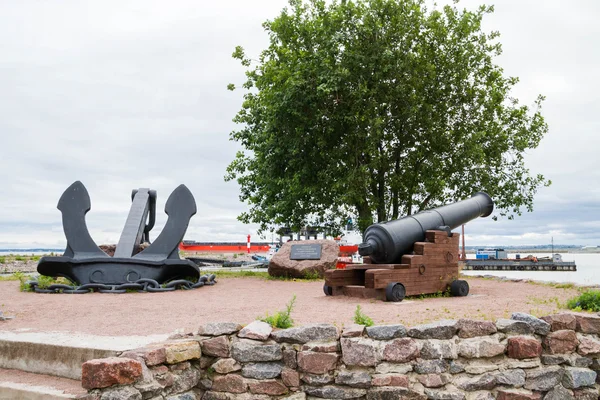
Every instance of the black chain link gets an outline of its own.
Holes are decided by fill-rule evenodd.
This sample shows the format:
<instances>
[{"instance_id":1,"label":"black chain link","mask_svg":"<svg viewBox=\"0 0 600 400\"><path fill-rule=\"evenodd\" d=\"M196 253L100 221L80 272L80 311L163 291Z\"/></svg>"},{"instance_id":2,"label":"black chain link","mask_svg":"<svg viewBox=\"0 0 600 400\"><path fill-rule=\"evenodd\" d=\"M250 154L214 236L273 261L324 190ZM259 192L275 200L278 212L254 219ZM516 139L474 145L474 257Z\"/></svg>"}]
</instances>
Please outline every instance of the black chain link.
<instances>
[{"instance_id":1,"label":"black chain link","mask_svg":"<svg viewBox=\"0 0 600 400\"><path fill-rule=\"evenodd\" d=\"M116 285L108 285L96 283L85 284L78 286L74 286L63 284L53 284L43 289L38 287L39 283L35 280L30 280L25 283L36 293L56 293L79 294L88 293L94 291L101 293L111 293L118 294L133 290L140 292L165 292L174 291L178 289L188 290L198 288L204 286L213 286L216 282L214 274L200 276L197 282L182 279L170 281L163 286L155 280L143 278L133 282Z\"/></svg>"}]
</instances>

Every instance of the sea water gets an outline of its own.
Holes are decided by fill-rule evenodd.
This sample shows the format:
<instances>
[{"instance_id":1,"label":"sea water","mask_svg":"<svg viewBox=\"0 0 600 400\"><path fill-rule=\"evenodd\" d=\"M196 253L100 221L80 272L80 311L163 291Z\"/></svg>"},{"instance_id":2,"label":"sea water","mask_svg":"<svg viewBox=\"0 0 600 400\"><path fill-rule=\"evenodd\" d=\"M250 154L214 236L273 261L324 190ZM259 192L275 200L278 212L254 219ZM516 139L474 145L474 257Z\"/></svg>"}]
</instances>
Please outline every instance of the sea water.
<instances>
[{"instance_id":1,"label":"sea water","mask_svg":"<svg viewBox=\"0 0 600 400\"><path fill-rule=\"evenodd\" d=\"M476 276L489 275L514 279L529 279L539 281L566 283L573 283L581 285L600 285L600 253L589 254L569 253L561 253L563 262L572 261L576 262L577 271L479 271L462 271L462 274ZM549 257L551 253L536 253L532 255L538 258L545 257ZM509 258L514 259L516 254L510 253ZM529 254L519 253L522 258ZM471 254L467 254L467 258L474 256Z\"/></svg>"}]
</instances>

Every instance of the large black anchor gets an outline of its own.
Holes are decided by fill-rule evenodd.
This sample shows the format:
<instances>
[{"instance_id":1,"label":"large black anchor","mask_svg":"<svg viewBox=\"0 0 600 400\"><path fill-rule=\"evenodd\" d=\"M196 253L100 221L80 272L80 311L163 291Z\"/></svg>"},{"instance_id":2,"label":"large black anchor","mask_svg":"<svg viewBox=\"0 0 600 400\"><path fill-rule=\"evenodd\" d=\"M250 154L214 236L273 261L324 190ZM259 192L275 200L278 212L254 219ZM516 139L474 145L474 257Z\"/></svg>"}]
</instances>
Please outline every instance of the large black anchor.
<instances>
[{"instance_id":1,"label":"large black anchor","mask_svg":"<svg viewBox=\"0 0 600 400\"><path fill-rule=\"evenodd\" d=\"M40 259L37 270L40 274L55 277L64 277L81 286L53 285L46 289L37 288L38 282L30 282L37 292L53 292L84 293L92 289L117 293L121 293L127 290L167 291L174 290L178 287L193 288L214 283L214 275L201 277L197 265L191 261L179 257L178 247L186 232L190 219L197 211L193 195L185 185L178 186L169 197L165 206L165 211L168 217L165 227L153 243L139 253L134 254L143 242L149 242L149 233L155 223L156 192L145 188L133 191L131 208L113 257L108 255L98 247L89 234L85 220L85 215L91 208L90 197L84 185L77 180L61 196L57 208L61 211L64 232L67 239L67 245L63 256L47 256Z\"/></svg>"}]
</instances>

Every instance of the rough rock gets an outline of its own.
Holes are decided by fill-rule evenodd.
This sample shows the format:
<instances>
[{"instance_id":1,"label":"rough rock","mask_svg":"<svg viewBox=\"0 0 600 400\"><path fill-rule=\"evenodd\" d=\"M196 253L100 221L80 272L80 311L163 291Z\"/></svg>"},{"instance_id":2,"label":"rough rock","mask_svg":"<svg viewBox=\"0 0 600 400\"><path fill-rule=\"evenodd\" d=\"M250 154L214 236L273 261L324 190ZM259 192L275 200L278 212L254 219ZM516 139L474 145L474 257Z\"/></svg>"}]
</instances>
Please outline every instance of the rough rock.
<instances>
[{"instance_id":1,"label":"rough rock","mask_svg":"<svg viewBox=\"0 0 600 400\"><path fill-rule=\"evenodd\" d=\"M365 338L341 338L341 342L343 362L349 366L375 366L382 358L382 353L380 344L381 342Z\"/></svg>"},{"instance_id":2,"label":"rough rock","mask_svg":"<svg viewBox=\"0 0 600 400\"><path fill-rule=\"evenodd\" d=\"M313 341L326 341L337 340L338 336L338 330L333 324L312 324L299 327L291 328L272 332L271 337L278 342L297 343L302 344Z\"/></svg>"},{"instance_id":3,"label":"rough rock","mask_svg":"<svg viewBox=\"0 0 600 400\"><path fill-rule=\"evenodd\" d=\"M545 365L557 365L564 364L569 363L567 364L571 365L571 354L558 354L554 355L545 354L541 355L541 362Z\"/></svg>"},{"instance_id":4,"label":"rough rock","mask_svg":"<svg viewBox=\"0 0 600 400\"><path fill-rule=\"evenodd\" d=\"M118 387L112 387L105 390L101 395L100 400L142 400L142 396L140 392L134 388L129 386L122 386Z\"/></svg>"},{"instance_id":5,"label":"rough rock","mask_svg":"<svg viewBox=\"0 0 600 400\"><path fill-rule=\"evenodd\" d=\"M245 364L242 368L242 374L244 377L256 379L270 379L275 378L281 374L283 367L281 364L277 363L267 362L261 363L251 363Z\"/></svg>"},{"instance_id":6,"label":"rough rock","mask_svg":"<svg viewBox=\"0 0 600 400\"><path fill-rule=\"evenodd\" d=\"M284 367L281 372L281 378L284 384L289 387L298 387L300 384L300 376L298 372L292 369L285 367Z\"/></svg>"},{"instance_id":7,"label":"rough rock","mask_svg":"<svg viewBox=\"0 0 600 400\"><path fill-rule=\"evenodd\" d=\"M559 314L555 314L543 317L540 318L551 325L551 331L568 330L577 330L577 322L574 314L568 313L561 313Z\"/></svg>"},{"instance_id":8,"label":"rough rock","mask_svg":"<svg viewBox=\"0 0 600 400\"><path fill-rule=\"evenodd\" d=\"M288 388L279 381L275 380L263 380L261 381L249 381L247 382L250 392L254 394L264 394L272 396L284 395L284 394L288 393Z\"/></svg>"},{"instance_id":9,"label":"rough rock","mask_svg":"<svg viewBox=\"0 0 600 400\"><path fill-rule=\"evenodd\" d=\"M469 339L463 339L459 342L458 351L460 356L468 358L477 358L492 357L503 354L506 349L506 345L499 342L497 337L493 336L487 337L477 337Z\"/></svg>"},{"instance_id":10,"label":"rough rock","mask_svg":"<svg viewBox=\"0 0 600 400\"><path fill-rule=\"evenodd\" d=\"M310 385L315 385L320 386L328 384L334 382L334 375L329 373L325 374L318 375L306 373L300 374L300 379L304 382Z\"/></svg>"},{"instance_id":11,"label":"rough rock","mask_svg":"<svg viewBox=\"0 0 600 400\"><path fill-rule=\"evenodd\" d=\"M357 388L348 388L340 386L332 386L315 387L309 386L303 386L303 391L309 395L327 399L352 399L361 397L366 395L366 390Z\"/></svg>"},{"instance_id":12,"label":"rough rock","mask_svg":"<svg viewBox=\"0 0 600 400\"><path fill-rule=\"evenodd\" d=\"M537 358L533 359L528 359L522 360L514 359L507 359L502 363L504 368L511 369L519 368L520 369L529 369L536 368L541 366L540 359Z\"/></svg>"},{"instance_id":13,"label":"rough rock","mask_svg":"<svg viewBox=\"0 0 600 400\"><path fill-rule=\"evenodd\" d=\"M335 369L339 356L333 353L324 353L305 351L303 351L298 353L297 363L298 361L298 368L302 371L314 374L322 374Z\"/></svg>"},{"instance_id":14,"label":"rough rock","mask_svg":"<svg viewBox=\"0 0 600 400\"><path fill-rule=\"evenodd\" d=\"M302 346L302 351L322 352L327 353L332 353L339 352L340 350L339 342L335 341L330 342L310 342Z\"/></svg>"},{"instance_id":15,"label":"rough rock","mask_svg":"<svg viewBox=\"0 0 600 400\"><path fill-rule=\"evenodd\" d=\"M500 389L497 394L496 400L541 400L542 396L541 394L523 390L513 389Z\"/></svg>"},{"instance_id":16,"label":"rough rock","mask_svg":"<svg viewBox=\"0 0 600 400\"><path fill-rule=\"evenodd\" d=\"M321 277L324 277L324 271L335 268L339 254L339 246L335 241L322 239L323 240L307 240L300 242L292 241L285 243L275 254L269 262L268 270L269 276L277 276L303 278L308 274L317 274ZM317 260L290 260L291 250L293 245L307 245L310 244L321 244L321 257Z\"/></svg>"},{"instance_id":17,"label":"rough rock","mask_svg":"<svg viewBox=\"0 0 600 400\"><path fill-rule=\"evenodd\" d=\"M461 389L466 391L489 390L493 389L496 384L496 380L494 375L488 373L482 375L470 377L465 376L455 379L455 385Z\"/></svg>"},{"instance_id":18,"label":"rough rock","mask_svg":"<svg viewBox=\"0 0 600 400\"><path fill-rule=\"evenodd\" d=\"M230 374L226 375L222 375L213 377L213 382L211 390L219 392L240 393L246 392L247 388L246 382L243 377L235 374Z\"/></svg>"},{"instance_id":19,"label":"rough rock","mask_svg":"<svg viewBox=\"0 0 600 400\"><path fill-rule=\"evenodd\" d=\"M567 389L560 385L558 385L550 391L544 396L543 400L574 400L575 398L572 391Z\"/></svg>"},{"instance_id":20,"label":"rough rock","mask_svg":"<svg viewBox=\"0 0 600 400\"><path fill-rule=\"evenodd\" d=\"M169 396L163 399L167 400L199 400L201 397L192 391L187 392L170 396ZM155 400L161 399L159 396L158 398L153 398L148 400Z\"/></svg>"},{"instance_id":21,"label":"rough rock","mask_svg":"<svg viewBox=\"0 0 600 400\"><path fill-rule=\"evenodd\" d=\"M497 384L515 387L522 387L525 383L526 378L526 374L524 370L520 369L514 369L510 370L500 371L493 374L496 380Z\"/></svg>"},{"instance_id":22,"label":"rough rock","mask_svg":"<svg viewBox=\"0 0 600 400\"><path fill-rule=\"evenodd\" d=\"M419 348L416 341L411 338L399 338L391 341L386 344L383 349L383 360L402 363L410 361L419 357Z\"/></svg>"},{"instance_id":23,"label":"rough rock","mask_svg":"<svg viewBox=\"0 0 600 400\"><path fill-rule=\"evenodd\" d=\"M298 393L295 393L293 394L280 399L281 400L306 400L306 394L302 392Z\"/></svg>"},{"instance_id":24,"label":"rough rock","mask_svg":"<svg viewBox=\"0 0 600 400\"><path fill-rule=\"evenodd\" d=\"M123 358L129 358L136 359L140 356L148 367L158 365L166 362L166 351L164 346L147 346L147 347L126 351L119 356Z\"/></svg>"},{"instance_id":25,"label":"rough rock","mask_svg":"<svg viewBox=\"0 0 600 400\"><path fill-rule=\"evenodd\" d=\"M477 392L478 391L470 393L467 396L467 400L496 400L495 396L492 393L488 391L481 391Z\"/></svg>"},{"instance_id":26,"label":"rough rock","mask_svg":"<svg viewBox=\"0 0 600 400\"><path fill-rule=\"evenodd\" d=\"M600 316L595 315L579 314L574 314L577 322L577 331L584 333L595 334L600 333Z\"/></svg>"},{"instance_id":27,"label":"rough rock","mask_svg":"<svg viewBox=\"0 0 600 400\"><path fill-rule=\"evenodd\" d=\"M259 320L255 320L246 326L238 332L237 336L243 338L265 341L268 339L272 331L272 327L267 323Z\"/></svg>"},{"instance_id":28,"label":"rough rock","mask_svg":"<svg viewBox=\"0 0 600 400\"><path fill-rule=\"evenodd\" d=\"M371 375L366 371L342 371L335 377L335 383L337 384L360 388L369 388L371 385Z\"/></svg>"},{"instance_id":29,"label":"rough rock","mask_svg":"<svg viewBox=\"0 0 600 400\"><path fill-rule=\"evenodd\" d=\"M448 371L453 374L457 374L465 371L465 365L461 362L451 360L448 367Z\"/></svg>"},{"instance_id":30,"label":"rough rock","mask_svg":"<svg viewBox=\"0 0 600 400\"><path fill-rule=\"evenodd\" d=\"M544 346L549 354L560 354L571 353L575 351L579 343L577 336L575 332L570 330L559 330L561 331L550 332L544 339Z\"/></svg>"},{"instance_id":31,"label":"rough rock","mask_svg":"<svg viewBox=\"0 0 600 400\"><path fill-rule=\"evenodd\" d=\"M534 334L534 328L527 322L517 320L507 319L500 319L496 321L496 327L499 332L510 334Z\"/></svg>"},{"instance_id":32,"label":"rough rock","mask_svg":"<svg viewBox=\"0 0 600 400\"><path fill-rule=\"evenodd\" d=\"M220 359L213 363L212 366L216 373L225 374L241 370L242 366L233 358L227 358L223 359Z\"/></svg>"},{"instance_id":33,"label":"rough rock","mask_svg":"<svg viewBox=\"0 0 600 400\"><path fill-rule=\"evenodd\" d=\"M227 322L213 322L211 323L207 323L200 326L197 333L198 335L209 336L214 336L227 335L232 334L239 331L243 327L239 324Z\"/></svg>"},{"instance_id":34,"label":"rough rock","mask_svg":"<svg viewBox=\"0 0 600 400\"><path fill-rule=\"evenodd\" d=\"M353 324L343 328L342 335L340 336L345 337L361 337L365 329L365 325Z\"/></svg>"},{"instance_id":35,"label":"rough rock","mask_svg":"<svg viewBox=\"0 0 600 400\"><path fill-rule=\"evenodd\" d=\"M297 368L297 353L295 350L291 349L286 349L284 350L283 351L283 361L286 366L293 369Z\"/></svg>"},{"instance_id":36,"label":"rough rock","mask_svg":"<svg viewBox=\"0 0 600 400\"><path fill-rule=\"evenodd\" d=\"M197 385L200 379L200 373L197 369L193 368L189 368L189 363L185 363L188 364L186 369L173 371L173 377L174 379L173 384L168 390L168 394L172 394L179 393L187 391L191 389Z\"/></svg>"},{"instance_id":37,"label":"rough rock","mask_svg":"<svg viewBox=\"0 0 600 400\"><path fill-rule=\"evenodd\" d=\"M423 340L420 343L420 357L424 359L458 359L458 349L457 345L453 341L449 341L433 339Z\"/></svg>"},{"instance_id":38,"label":"rough rock","mask_svg":"<svg viewBox=\"0 0 600 400\"><path fill-rule=\"evenodd\" d=\"M396 338L401 338L406 336L406 329L403 325L398 324L394 325L383 325L367 327L366 330L368 337L379 340L388 340Z\"/></svg>"},{"instance_id":39,"label":"rough rock","mask_svg":"<svg viewBox=\"0 0 600 400\"><path fill-rule=\"evenodd\" d=\"M547 335L550 331L551 327L549 323L532 315L520 312L516 312L511 315L511 319L525 322L529 324L529 325L533 327L535 333L541 335Z\"/></svg>"},{"instance_id":40,"label":"rough rock","mask_svg":"<svg viewBox=\"0 0 600 400\"><path fill-rule=\"evenodd\" d=\"M115 385L124 385L133 383L142 376L142 364L136 360L125 358L112 357L108 358L91 360L82 364L82 379L81 383L83 388L88 389L103 388Z\"/></svg>"},{"instance_id":41,"label":"rough rock","mask_svg":"<svg viewBox=\"0 0 600 400\"><path fill-rule=\"evenodd\" d=\"M564 373L563 369L557 366L551 366L538 369L526 370L526 381L524 386L526 389L538 391L549 391L560 383Z\"/></svg>"},{"instance_id":42,"label":"rough rock","mask_svg":"<svg viewBox=\"0 0 600 400\"><path fill-rule=\"evenodd\" d=\"M413 367L415 372L419 374L436 374L443 373L448 371L448 362L445 360L417 360Z\"/></svg>"},{"instance_id":43,"label":"rough rock","mask_svg":"<svg viewBox=\"0 0 600 400\"><path fill-rule=\"evenodd\" d=\"M594 339L590 337L580 336L579 339L579 345L577 350L579 354L584 355L600 355L600 341Z\"/></svg>"},{"instance_id":44,"label":"rough rock","mask_svg":"<svg viewBox=\"0 0 600 400\"><path fill-rule=\"evenodd\" d=\"M540 342L533 337L523 336L514 336L509 338L508 339L508 345L507 349L508 353L508 357L512 358L521 359L525 359L539 357L542 352L542 347Z\"/></svg>"},{"instance_id":45,"label":"rough rock","mask_svg":"<svg viewBox=\"0 0 600 400\"><path fill-rule=\"evenodd\" d=\"M470 362L464 366L464 371L470 374L481 374L489 372L496 371L499 369L499 363L485 359L475 359Z\"/></svg>"},{"instance_id":46,"label":"rough rock","mask_svg":"<svg viewBox=\"0 0 600 400\"><path fill-rule=\"evenodd\" d=\"M593 371L585 368L569 367L565 367L564 376L563 374L562 382L563 386L569 389L576 389L581 387L592 386L595 384L597 374Z\"/></svg>"},{"instance_id":47,"label":"rough rock","mask_svg":"<svg viewBox=\"0 0 600 400\"><path fill-rule=\"evenodd\" d=\"M270 344L259 341L256 341L248 339L241 339L233 342L231 350L231 356L239 362L256 362L277 361L283 359L283 353L279 344Z\"/></svg>"},{"instance_id":48,"label":"rough rock","mask_svg":"<svg viewBox=\"0 0 600 400\"><path fill-rule=\"evenodd\" d=\"M443 386L450 382L452 379L450 374L428 374L426 375L419 375L417 378L420 383L424 386L428 388L438 388Z\"/></svg>"},{"instance_id":49,"label":"rough rock","mask_svg":"<svg viewBox=\"0 0 600 400\"><path fill-rule=\"evenodd\" d=\"M189 360L198 359L201 357L201 352L200 345L197 341L193 340L187 340L185 341L178 341L167 343L165 345L166 359L166 363L170 364L174 364Z\"/></svg>"},{"instance_id":50,"label":"rough rock","mask_svg":"<svg viewBox=\"0 0 600 400\"><path fill-rule=\"evenodd\" d=\"M580 400L598 400L599 394L599 392L597 388L587 388L585 389L578 389L573 391L575 399Z\"/></svg>"},{"instance_id":51,"label":"rough rock","mask_svg":"<svg viewBox=\"0 0 600 400\"><path fill-rule=\"evenodd\" d=\"M202 341L201 344L202 354L210 356L217 357L225 358L229 357L229 341L227 336L220 336Z\"/></svg>"},{"instance_id":52,"label":"rough rock","mask_svg":"<svg viewBox=\"0 0 600 400\"><path fill-rule=\"evenodd\" d=\"M174 377L167 367L163 365L159 366L148 368L153 377L160 385L165 386L172 386L174 382Z\"/></svg>"},{"instance_id":53,"label":"rough rock","mask_svg":"<svg viewBox=\"0 0 600 400\"><path fill-rule=\"evenodd\" d=\"M470 338L480 336L486 336L491 335L497 332L497 329L495 324L489 321L479 321L467 319L459 319L457 327L458 327L458 336L461 338Z\"/></svg>"},{"instance_id":54,"label":"rough rock","mask_svg":"<svg viewBox=\"0 0 600 400\"><path fill-rule=\"evenodd\" d=\"M409 387L409 380L408 376L400 374L376 374L372 376L371 383L374 386L396 386Z\"/></svg>"},{"instance_id":55,"label":"rough rock","mask_svg":"<svg viewBox=\"0 0 600 400\"><path fill-rule=\"evenodd\" d=\"M451 339L456 333L458 329L458 322L454 320L443 320L435 323L420 325L413 327L408 330L408 336L419 339Z\"/></svg>"},{"instance_id":56,"label":"rough rock","mask_svg":"<svg viewBox=\"0 0 600 400\"><path fill-rule=\"evenodd\" d=\"M427 400L427 396L416 391L407 388L401 387L379 387L368 390L366 400Z\"/></svg>"},{"instance_id":57,"label":"rough rock","mask_svg":"<svg viewBox=\"0 0 600 400\"><path fill-rule=\"evenodd\" d=\"M457 391L452 391L432 389L425 389L425 394L429 400L466 400L465 394L461 392Z\"/></svg>"},{"instance_id":58,"label":"rough rock","mask_svg":"<svg viewBox=\"0 0 600 400\"><path fill-rule=\"evenodd\" d=\"M410 364L399 364L383 362L378 364L375 369L376 373L381 374L405 374L413 370L413 366Z\"/></svg>"}]
</instances>

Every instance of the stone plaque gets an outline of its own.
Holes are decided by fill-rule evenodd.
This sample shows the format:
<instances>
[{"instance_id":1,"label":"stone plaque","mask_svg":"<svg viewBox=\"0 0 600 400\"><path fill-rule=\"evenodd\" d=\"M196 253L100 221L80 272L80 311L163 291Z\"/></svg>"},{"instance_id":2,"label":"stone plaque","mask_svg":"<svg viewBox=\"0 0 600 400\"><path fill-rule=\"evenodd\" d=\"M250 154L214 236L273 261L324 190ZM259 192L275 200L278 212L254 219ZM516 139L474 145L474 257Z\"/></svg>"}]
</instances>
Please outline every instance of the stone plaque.
<instances>
[{"instance_id":1,"label":"stone plaque","mask_svg":"<svg viewBox=\"0 0 600 400\"><path fill-rule=\"evenodd\" d=\"M295 244L291 245L290 258L292 260L319 260L321 257L322 244Z\"/></svg>"}]
</instances>

